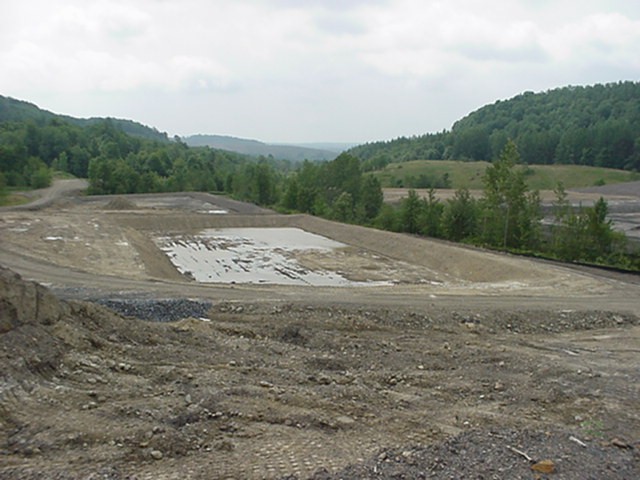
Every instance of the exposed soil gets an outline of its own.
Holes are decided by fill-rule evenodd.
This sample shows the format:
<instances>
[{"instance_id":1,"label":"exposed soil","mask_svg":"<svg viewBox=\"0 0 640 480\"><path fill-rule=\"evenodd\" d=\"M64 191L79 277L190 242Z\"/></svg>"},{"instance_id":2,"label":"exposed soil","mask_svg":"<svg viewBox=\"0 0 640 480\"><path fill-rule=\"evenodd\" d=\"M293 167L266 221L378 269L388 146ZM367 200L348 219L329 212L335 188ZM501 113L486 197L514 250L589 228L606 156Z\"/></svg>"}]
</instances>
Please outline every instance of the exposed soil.
<instances>
[{"instance_id":1,"label":"exposed soil","mask_svg":"<svg viewBox=\"0 0 640 480\"><path fill-rule=\"evenodd\" d=\"M0 263L31 279L47 284L59 297L3 268L0 276L0 478L106 479L221 478L491 478L634 479L640 477L640 307L638 278L570 268L310 218L235 210L228 215L197 213L205 203L219 208L215 198L185 194L172 197L128 197L115 202L67 198L42 210L6 210L0 213ZM294 226L350 245L335 255L303 255L298 259L307 268L337 268L357 281L395 278L394 286L334 288L198 284L179 274L152 240L156 234L194 234L204 228ZM98 301L147 320L123 316L93 302Z\"/></svg>"}]
</instances>

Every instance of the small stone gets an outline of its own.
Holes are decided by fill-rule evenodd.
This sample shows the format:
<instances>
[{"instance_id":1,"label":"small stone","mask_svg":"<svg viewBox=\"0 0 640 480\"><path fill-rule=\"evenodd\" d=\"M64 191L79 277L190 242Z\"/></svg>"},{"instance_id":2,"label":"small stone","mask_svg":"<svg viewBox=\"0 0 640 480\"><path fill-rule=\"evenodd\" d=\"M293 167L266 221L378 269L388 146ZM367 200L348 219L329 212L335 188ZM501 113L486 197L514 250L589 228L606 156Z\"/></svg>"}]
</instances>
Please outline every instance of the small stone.
<instances>
[{"instance_id":1,"label":"small stone","mask_svg":"<svg viewBox=\"0 0 640 480\"><path fill-rule=\"evenodd\" d=\"M344 427L349 426L355 424L355 420L348 416L344 415L336 418L336 422L340 425Z\"/></svg>"},{"instance_id":2,"label":"small stone","mask_svg":"<svg viewBox=\"0 0 640 480\"><path fill-rule=\"evenodd\" d=\"M216 444L215 446L216 450L228 452L235 450L235 446L232 442L224 440L226 441L221 441Z\"/></svg>"},{"instance_id":3,"label":"small stone","mask_svg":"<svg viewBox=\"0 0 640 480\"><path fill-rule=\"evenodd\" d=\"M611 445L619 448L626 449L633 449L632 445L620 439L616 438L615 437L612 441L611 439Z\"/></svg>"},{"instance_id":4,"label":"small stone","mask_svg":"<svg viewBox=\"0 0 640 480\"><path fill-rule=\"evenodd\" d=\"M82 410L90 410L94 409L98 407L98 405L96 402L92 401L82 406Z\"/></svg>"},{"instance_id":5,"label":"small stone","mask_svg":"<svg viewBox=\"0 0 640 480\"><path fill-rule=\"evenodd\" d=\"M531 466L531 469L534 471L547 474L553 473L555 470L555 465L553 461L551 460L543 460L541 461L536 463Z\"/></svg>"},{"instance_id":6,"label":"small stone","mask_svg":"<svg viewBox=\"0 0 640 480\"><path fill-rule=\"evenodd\" d=\"M151 457L156 460L159 460L163 458L163 454L161 451L157 450L152 450L150 453Z\"/></svg>"}]
</instances>

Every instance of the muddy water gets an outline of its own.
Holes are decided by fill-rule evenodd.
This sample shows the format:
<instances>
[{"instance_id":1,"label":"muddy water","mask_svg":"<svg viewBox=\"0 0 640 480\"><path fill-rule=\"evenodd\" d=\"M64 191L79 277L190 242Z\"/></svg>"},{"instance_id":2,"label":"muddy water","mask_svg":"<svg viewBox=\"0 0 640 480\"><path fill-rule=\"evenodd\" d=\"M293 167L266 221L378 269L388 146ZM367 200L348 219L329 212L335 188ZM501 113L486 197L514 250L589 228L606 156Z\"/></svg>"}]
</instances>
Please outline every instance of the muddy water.
<instances>
[{"instance_id":1,"label":"muddy water","mask_svg":"<svg viewBox=\"0 0 640 480\"><path fill-rule=\"evenodd\" d=\"M233 229L208 229L195 236L183 236L161 237L156 240L159 246L168 256L175 267L182 273L192 276L196 281L206 283L236 283L327 286L373 285L373 282L353 282L336 272L325 270L309 270L296 261L295 254L306 251L330 251L345 247L346 245L322 236L310 233L298 228L237 228Z\"/></svg>"}]
</instances>

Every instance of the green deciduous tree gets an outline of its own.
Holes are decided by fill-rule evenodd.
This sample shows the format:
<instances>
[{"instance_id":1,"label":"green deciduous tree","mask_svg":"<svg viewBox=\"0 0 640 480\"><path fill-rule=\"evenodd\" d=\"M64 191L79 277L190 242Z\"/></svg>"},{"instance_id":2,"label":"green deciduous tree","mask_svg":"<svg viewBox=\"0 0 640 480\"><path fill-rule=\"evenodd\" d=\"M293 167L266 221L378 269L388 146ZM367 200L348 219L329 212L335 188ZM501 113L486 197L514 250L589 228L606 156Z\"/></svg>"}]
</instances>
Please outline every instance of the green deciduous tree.
<instances>
[{"instance_id":1,"label":"green deciduous tree","mask_svg":"<svg viewBox=\"0 0 640 480\"><path fill-rule=\"evenodd\" d=\"M516 168L520 158L516 145L513 141L508 141L499 158L491 165L487 167L484 178L484 196L482 202L482 240L490 245L505 248L531 248L535 246L539 238L540 202L537 192L530 193L525 183L523 169Z\"/></svg>"},{"instance_id":2,"label":"green deciduous tree","mask_svg":"<svg viewBox=\"0 0 640 480\"><path fill-rule=\"evenodd\" d=\"M478 208L476 200L472 197L468 189L464 188L456 191L453 198L447 200L444 210L442 224L444 236L448 239L455 241L459 241L476 236L478 216Z\"/></svg>"},{"instance_id":3,"label":"green deciduous tree","mask_svg":"<svg viewBox=\"0 0 640 480\"><path fill-rule=\"evenodd\" d=\"M395 208L388 204L383 204L377 217L375 218L373 223L375 227L383 230L394 231L399 231L399 215Z\"/></svg>"},{"instance_id":4,"label":"green deciduous tree","mask_svg":"<svg viewBox=\"0 0 640 480\"><path fill-rule=\"evenodd\" d=\"M552 235L551 248L554 255L566 261L585 261L592 262L596 261L605 262L624 252L626 240L624 234L614 231L611 220L607 218L608 214L608 203L601 197L590 207L575 209L568 202L566 193L563 186L559 184L556 189L556 199L554 203L554 224L552 228Z\"/></svg>"},{"instance_id":5,"label":"green deciduous tree","mask_svg":"<svg viewBox=\"0 0 640 480\"><path fill-rule=\"evenodd\" d=\"M442 217L444 209L444 205L436 198L435 191L432 187L428 192L427 197L422 200L422 205L418 220L420 233L427 236L434 237L440 237L442 233Z\"/></svg>"},{"instance_id":6,"label":"green deciduous tree","mask_svg":"<svg viewBox=\"0 0 640 480\"><path fill-rule=\"evenodd\" d=\"M350 193L346 192L342 192L335 200L332 206L332 217L336 220L343 222L349 222L353 221L354 217L354 206L353 199Z\"/></svg>"},{"instance_id":7,"label":"green deciduous tree","mask_svg":"<svg viewBox=\"0 0 640 480\"><path fill-rule=\"evenodd\" d=\"M365 221L369 221L377 216L383 203L383 192L379 180L372 175L366 175L362 182L360 197L360 203L364 218L362 219Z\"/></svg>"},{"instance_id":8,"label":"green deciduous tree","mask_svg":"<svg viewBox=\"0 0 640 480\"><path fill-rule=\"evenodd\" d=\"M415 190L411 189L408 193L408 196L402 200L400 208L400 226L402 231L410 233L420 233L420 225L419 221L422 208L422 203Z\"/></svg>"}]
</instances>

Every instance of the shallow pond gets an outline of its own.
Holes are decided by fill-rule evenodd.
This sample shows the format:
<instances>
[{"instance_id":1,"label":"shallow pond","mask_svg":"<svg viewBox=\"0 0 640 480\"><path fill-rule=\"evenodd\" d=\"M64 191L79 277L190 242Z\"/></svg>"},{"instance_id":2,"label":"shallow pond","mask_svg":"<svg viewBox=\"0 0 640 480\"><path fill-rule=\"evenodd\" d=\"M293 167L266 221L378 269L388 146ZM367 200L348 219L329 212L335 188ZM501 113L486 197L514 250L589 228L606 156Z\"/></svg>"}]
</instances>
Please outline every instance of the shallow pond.
<instances>
[{"instance_id":1,"label":"shallow pond","mask_svg":"<svg viewBox=\"0 0 640 480\"><path fill-rule=\"evenodd\" d=\"M379 282L353 282L336 272L325 270L312 270L304 267L295 258L296 253L313 250L326 252L345 247L345 244L296 228L235 228L233 229L208 229L195 236L160 237L156 240L159 246L168 256L175 267L182 273L193 277L196 281L206 283L238 283L327 286L346 286L379 284Z\"/></svg>"}]
</instances>

